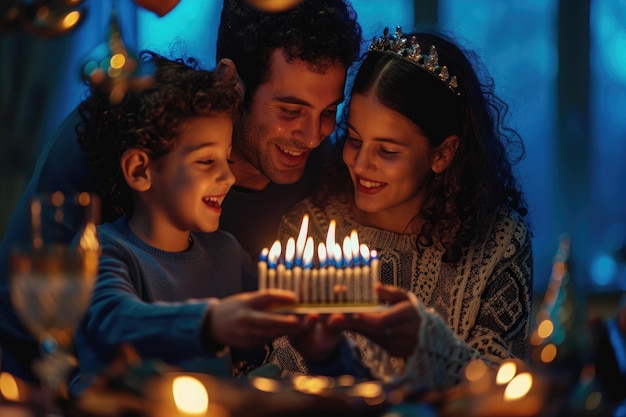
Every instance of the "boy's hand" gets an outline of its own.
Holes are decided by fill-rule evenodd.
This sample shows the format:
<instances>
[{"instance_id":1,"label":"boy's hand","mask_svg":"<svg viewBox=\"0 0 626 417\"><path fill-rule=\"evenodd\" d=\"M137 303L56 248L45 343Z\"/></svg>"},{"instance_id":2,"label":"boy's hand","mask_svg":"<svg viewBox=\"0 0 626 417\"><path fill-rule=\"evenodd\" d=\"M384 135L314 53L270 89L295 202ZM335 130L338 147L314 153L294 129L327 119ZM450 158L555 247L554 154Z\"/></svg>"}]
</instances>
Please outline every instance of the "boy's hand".
<instances>
[{"instance_id":1,"label":"boy's hand","mask_svg":"<svg viewBox=\"0 0 626 417\"><path fill-rule=\"evenodd\" d=\"M266 310L270 307L279 306L287 306L295 303L295 294L290 291L271 289L262 291L248 292L232 295L221 300L212 307L209 319L206 324L209 328L205 330L205 334L221 344L239 347L251 347L265 344L277 337L298 332L305 326L302 319L295 315L275 313Z\"/></svg>"}]
</instances>

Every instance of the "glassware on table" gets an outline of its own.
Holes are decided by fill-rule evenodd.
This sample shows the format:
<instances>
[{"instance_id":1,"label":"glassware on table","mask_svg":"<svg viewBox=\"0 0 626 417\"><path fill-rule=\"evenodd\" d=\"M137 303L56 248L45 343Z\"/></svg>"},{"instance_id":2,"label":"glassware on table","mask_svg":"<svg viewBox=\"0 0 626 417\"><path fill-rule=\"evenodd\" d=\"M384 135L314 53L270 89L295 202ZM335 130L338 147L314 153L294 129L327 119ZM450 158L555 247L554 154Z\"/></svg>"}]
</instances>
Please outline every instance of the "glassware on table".
<instances>
[{"instance_id":1,"label":"glassware on table","mask_svg":"<svg viewBox=\"0 0 626 417\"><path fill-rule=\"evenodd\" d=\"M78 363L72 353L74 329L87 309L97 276L99 253L99 244L96 232L96 225L99 220L100 199L88 192L66 197L61 191L49 194L39 195L32 199L30 206L31 228L31 238L29 244L14 248L10 256L11 299L16 313L25 326L39 341L41 357L33 363L33 370L40 379L42 387L56 395L65 394L67 374Z\"/></svg>"}]
</instances>

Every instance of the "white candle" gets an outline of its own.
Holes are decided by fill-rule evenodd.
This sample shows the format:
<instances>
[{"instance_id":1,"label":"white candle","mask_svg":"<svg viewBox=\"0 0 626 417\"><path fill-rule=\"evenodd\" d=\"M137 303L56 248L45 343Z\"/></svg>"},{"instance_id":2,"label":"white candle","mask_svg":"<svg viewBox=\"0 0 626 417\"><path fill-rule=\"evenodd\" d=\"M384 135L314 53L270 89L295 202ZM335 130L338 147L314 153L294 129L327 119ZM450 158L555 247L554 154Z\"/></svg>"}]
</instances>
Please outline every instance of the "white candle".
<instances>
[{"instance_id":1,"label":"white candle","mask_svg":"<svg viewBox=\"0 0 626 417\"><path fill-rule=\"evenodd\" d=\"M310 279L312 264L313 254L314 250L313 241L312 237L308 237L306 241L305 247L303 255L303 272L302 295L302 302L307 303L311 302L311 284Z\"/></svg>"},{"instance_id":2,"label":"white candle","mask_svg":"<svg viewBox=\"0 0 626 417\"><path fill-rule=\"evenodd\" d=\"M352 255L352 259L354 267L353 275L354 287L353 293L355 302L359 303L364 301L363 293L362 274L361 266L360 247L356 230L352 230L350 238L350 244Z\"/></svg>"},{"instance_id":3,"label":"white candle","mask_svg":"<svg viewBox=\"0 0 626 417\"><path fill-rule=\"evenodd\" d=\"M370 260L370 253L369 249L365 244L361 244L360 247L361 260L362 262L361 273L363 284L363 300L368 303L374 303L374 291L371 285L370 268L369 264Z\"/></svg>"},{"instance_id":4,"label":"white candle","mask_svg":"<svg viewBox=\"0 0 626 417\"><path fill-rule=\"evenodd\" d=\"M354 294L352 290L354 286L353 276L352 257L351 240L349 236L345 236L343 243L343 261L344 269L343 267L345 284L344 287L344 301L354 301Z\"/></svg>"},{"instance_id":5,"label":"white candle","mask_svg":"<svg viewBox=\"0 0 626 417\"><path fill-rule=\"evenodd\" d=\"M269 251L268 258L268 264L269 268L268 273L268 288L276 288L276 268L278 260L280 256L281 250L281 244L277 239L271 247Z\"/></svg>"},{"instance_id":6,"label":"white candle","mask_svg":"<svg viewBox=\"0 0 626 417\"><path fill-rule=\"evenodd\" d=\"M267 288L267 261L269 252L269 248L263 248L260 255L258 263L258 289L263 290Z\"/></svg>"},{"instance_id":7,"label":"white candle","mask_svg":"<svg viewBox=\"0 0 626 417\"><path fill-rule=\"evenodd\" d=\"M342 296L343 278L342 252L340 245L336 242L333 253L336 268L335 273L333 291L333 300L338 303L342 302L344 297Z\"/></svg>"},{"instance_id":8,"label":"white candle","mask_svg":"<svg viewBox=\"0 0 626 417\"><path fill-rule=\"evenodd\" d=\"M288 290L293 290L292 277L292 268L294 260L295 252L295 241L293 237L288 239L286 246L285 257L284 288Z\"/></svg>"},{"instance_id":9,"label":"white candle","mask_svg":"<svg viewBox=\"0 0 626 417\"><path fill-rule=\"evenodd\" d=\"M296 298L296 302L301 302L302 298L301 297L301 291L302 271L302 267L298 265L295 265L293 269L293 290L295 293Z\"/></svg>"},{"instance_id":10,"label":"white candle","mask_svg":"<svg viewBox=\"0 0 626 417\"><path fill-rule=\"evenodd\" d=\"M326 284L327 252L324 243L320 242L318 245L318 249L319 271L319 292L320 290L319 299L320 302L327 302L327 297Z\"/></svg>"},{"instance_id":11,"label":"white candle","mask_svg":"<svg viewBox=\"0 0 626 417\"><path fill-rule=\"evenodd\" d=\"M285 265L282 263L278 263L276 267L277 283L278 281L278 288L283 289L285 289Z\"/></svg>"},{"instance_id":12,"label":"white candle","mask_svg":"<svg viewBox=\"0 0 626 417\"><path fill-rule=\"evenodd\" d=\"M380 282L380 261L378 258L377 252L373 249L370 256L371 262L371 287L373 292L376 283ZM374 301L376 299L375 294L373 296Z\"/></svg>"}]
</instances>

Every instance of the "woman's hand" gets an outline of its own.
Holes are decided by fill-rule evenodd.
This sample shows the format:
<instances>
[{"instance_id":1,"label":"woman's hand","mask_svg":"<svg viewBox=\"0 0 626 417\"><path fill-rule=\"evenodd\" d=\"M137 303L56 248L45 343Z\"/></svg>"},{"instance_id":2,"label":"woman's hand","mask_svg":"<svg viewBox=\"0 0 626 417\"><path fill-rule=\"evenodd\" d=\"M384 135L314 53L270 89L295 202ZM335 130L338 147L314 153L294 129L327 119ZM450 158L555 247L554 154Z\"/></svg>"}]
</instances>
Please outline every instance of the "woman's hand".
<instances>
[{"instance_id":1,"label":"woman's hand","mask_svg":"<svg viewBox=\"0 0 626 417\"><path fill-rule=\"evenodd\" d=\"M397 287L378 284L376 290L381 298L388 301L391 305L389 309L383 311L360 313L349 315L334 315L329 317L328 326L339 329L350 330L359 333L373 341L386 350L393 356L400 357L408 357L415 350L417 343L420 318L417 308L417 300L415 295Z\"/></svg>"},{"instance_id":2,"label":"woman's hand","mask_svg":"<svg viewBox=\"0 0 626 417\"><path fill-rule=\"evenodd\" d=\"M293 314L284 314L268 311L269 307L286 306L295 304L295 294L290 291L272 289L261 291L240 293L222 299L211 308L210 318L205 325L209 326L207 336L222 344L239 347L251 347L265 344L277 337L302 331L307 324L304 320Z\"/></svg>"},{"instance_id":3,"label":"woman's hand","mask_svg":"<svg viewBox=\"0 0 626 417\"><path fill-rule=\"evenodd\" d=\"M310 314L306 317L303 330L295 334L292 334L289 338L291 344L307 361L324 362L329 361L335 352L336 352L343 337L341 330L329 327L327 323L327 318L314 314Z\"/></svg>"}]
</instances>

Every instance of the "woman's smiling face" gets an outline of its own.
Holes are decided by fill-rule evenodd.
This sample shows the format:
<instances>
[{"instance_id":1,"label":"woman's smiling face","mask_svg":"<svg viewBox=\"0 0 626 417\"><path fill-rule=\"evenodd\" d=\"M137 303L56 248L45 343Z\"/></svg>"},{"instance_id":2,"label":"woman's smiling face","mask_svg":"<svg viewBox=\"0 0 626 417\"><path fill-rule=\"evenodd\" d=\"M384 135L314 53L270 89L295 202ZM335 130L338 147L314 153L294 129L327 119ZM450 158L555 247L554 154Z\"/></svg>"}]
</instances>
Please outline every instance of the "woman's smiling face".
<instances>
[{"instance_id":1,"label":"woman's smiling face","mask_svg":"<svg viewBox=\"0 0 626 417\"><path fill-rule=\"evenodd\" d=\"M356 206L366 224L383 228L389 230L403 232L412 219L418 214L423 198L425 185L432 174L431 166L436 150L432 148L420 128L404 116L381 103L375 95L356 93L351 97L348 125L350 131L343 150L343 159L348 168L354 185Z\"/></svg>"}]
</instances>

